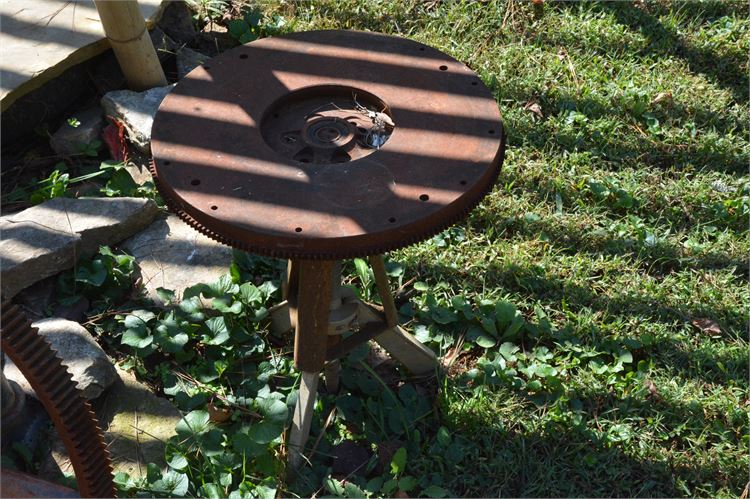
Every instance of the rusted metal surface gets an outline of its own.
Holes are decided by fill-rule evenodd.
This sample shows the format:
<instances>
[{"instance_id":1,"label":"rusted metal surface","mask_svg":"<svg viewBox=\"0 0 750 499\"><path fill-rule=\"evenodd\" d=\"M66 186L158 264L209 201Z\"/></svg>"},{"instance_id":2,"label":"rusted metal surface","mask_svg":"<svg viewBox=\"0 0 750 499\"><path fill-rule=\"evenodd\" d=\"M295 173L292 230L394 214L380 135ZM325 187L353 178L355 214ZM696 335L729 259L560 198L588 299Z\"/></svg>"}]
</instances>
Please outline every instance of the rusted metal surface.
<instances>
[{"instance_id":1,"label":"rusted metal surface","mask_svg":"<svg viewBox=\"0 0 750 499\"><path fill-rule=\"evenodd\" d=\"M17 306L6 302L2 304L0 334L2 350L14 363L24 375L47 411L67 449L76 477L81 497L115 497L111 463L102 434L90 405L83 397L72 377L48 342L42 338Z\"/></svg>"},{"instance_id":2,"label":"rusted metal surface","mask_svg":"<svg viewBox=\"0 0 750 499\"><path fill-rule=\"evenodd\" d=\"M76 498L81 497L75 490L44 480L29 474L3 468L0 472L0 497L7 498Z\"/></svg>"},{"instance_id":3,"label":"rusted metal surface","mask_svg":"<svg viewBox=\"0 0 750 499\"><path fill-rule=\"evenodd\" d=\"M162 102L152 128L152 169L158 188L172 209L194 228L217 240L246 251L292 259L337 259L377 254L418 242L446 228L466 215L492 187L504 157L504 132L497 105L491 93L468 67L431 47L403 38L353 31L314 31L263 39L223 53L188 74Z\"/></svg>"}]
</instances>

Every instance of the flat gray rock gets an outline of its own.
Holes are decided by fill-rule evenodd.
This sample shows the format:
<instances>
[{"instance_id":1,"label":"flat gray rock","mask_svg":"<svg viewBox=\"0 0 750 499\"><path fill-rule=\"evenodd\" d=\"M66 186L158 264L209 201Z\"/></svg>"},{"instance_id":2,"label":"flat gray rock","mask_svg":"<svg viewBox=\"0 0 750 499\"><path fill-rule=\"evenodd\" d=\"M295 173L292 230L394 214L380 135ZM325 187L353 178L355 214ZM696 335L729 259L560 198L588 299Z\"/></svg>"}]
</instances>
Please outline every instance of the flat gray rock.
<instances>
[{"instance_id":1,"label":"flat gray rock","mask_svg":"<svg viewBox=\"0 0 750 499\"><path fill-rule=\"evenodd\" d=\"M105 122L104 116L101 108L95 107L77 113L72 117L70 121L66 121L50 138L50 146L56 153L64 156L80 154L85 150L88 145L100 138Z\"/></svg>"},{"instance_id":2,"label":"flat gray rock","mask_svg":"<svg viewBox=\"0 0 750 499\"><path fill-rule=\"evenodd\" d=\"M232 249L215 241L197 232L174 215L170 214L157 220L145 230L122 243L120 247L135 257L140 268L143 282L150 297L157 300L156 288L161 287L174 290L179 298L185 288L201 282L211 283L223 274L227 273L232 260Z\"/></svg>"},{"instance_id":3,"label":"flat gray rock","mask_svg":"<svg viewBox=\"0 0 750 499\"><path fill-rule=\"evenodd\" d=\"M178 76L179 80L183 78L194 69L211 59L211 57L191 49L187 47L183 47L176 52L176 63Z\"/></svg>"},{"instance_id":4,"label":"flat gray rock","mask_svg":"<svg viewBox=\"0 0 750 499\"><path fill-rule=\"evenodd\" d=\"M3 297L8 300L18 292L34 283L71 267L79 257L94 254L100 245L114 244L132 235L150 224L159 211L154 201L142 198L57 198L0 219L0 229L2 236L0 243L0 278Z\"/></svg>"},{"instance_id":5,"label":"flat gray rock","mask_svg":"<svg viewBox=\"0 0 750 499\"><path fill-rule=\"evenodd\" d=\"M73 375L73 379L88 400L94 399L101 395L104 390L114 383L117 378L116 370L105 353L83 326L75 322L59 318L50 318L37 321L31 324L39 329L39 333L48 341L61 358L63 363ZM12 362L7 361L4 372L7 378L16 381L28 394L33 394L33 390L24 376Z\"/></svg>"},{"instance_id":6,"label":"flat gray rock","mask_svg":"<svg viewBox=\"0 0 750 499\"><path fill-rule=\"evenodd\" d=\"M166 399L158 397L145 385L141 383L129 372L116 368L118 378L108 392L96 401L95 409L99 423L104 432L104 438L113 463L114 473L125 472L134 478L146 477L147 463L153 463L165 470L165 446L168 439L176 434L174 428L182 417L180 411ZM51 456L42 464L41 475L48 479L55 479L61 475L60 471L70 474L73 470L68 455L63 443L55 432L51 439Z\"/></svg>"},{"instance_id":7,"label":"flat gray rock","mask_svg":"<svg viewBox=\"0 0 750 499\"><path fill-rule=\"evenodd\" d=\"M141 92L136 92L129 90L118 90L109 92L102 97L101 105L107 116L111 116L121 122L127 131L129 140L142 152L148 154L150 150L151 129L153 124L153 119L162 100L176 86L174 84L161 87L157 87Z\"/></svg>"}]
</instances>

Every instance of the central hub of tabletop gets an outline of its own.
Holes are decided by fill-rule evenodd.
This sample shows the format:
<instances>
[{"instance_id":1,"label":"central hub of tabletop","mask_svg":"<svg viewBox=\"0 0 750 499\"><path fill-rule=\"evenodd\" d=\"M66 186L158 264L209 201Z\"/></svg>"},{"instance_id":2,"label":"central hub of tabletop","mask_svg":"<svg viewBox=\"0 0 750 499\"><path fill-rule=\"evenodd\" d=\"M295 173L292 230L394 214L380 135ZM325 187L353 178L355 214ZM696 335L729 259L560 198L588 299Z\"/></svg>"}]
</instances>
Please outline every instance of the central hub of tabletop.
<instances>
[{"instance_id":1,"label":"central hub of tabletop","mask_svg":"<svg viewBox=\"0 0 750 499\"><path fill-rule=\"evenodd\" d=\"M342 163L362 158L374 152L384 145L394 130L394 123L384 102L366 91L352 87L324 85L305 88L288 94L272 105L261 121L261 132L266 144L282 156L297 162L321 164Z\"/></svg>"}]
</instances>

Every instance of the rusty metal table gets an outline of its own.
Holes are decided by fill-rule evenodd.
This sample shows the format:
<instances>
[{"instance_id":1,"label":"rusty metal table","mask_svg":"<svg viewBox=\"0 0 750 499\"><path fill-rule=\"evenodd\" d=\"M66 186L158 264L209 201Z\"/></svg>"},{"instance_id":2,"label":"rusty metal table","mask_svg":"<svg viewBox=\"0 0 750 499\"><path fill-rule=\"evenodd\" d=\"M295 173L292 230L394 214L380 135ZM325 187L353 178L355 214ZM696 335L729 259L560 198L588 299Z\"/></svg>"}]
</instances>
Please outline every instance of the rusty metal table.
<instances>
[{"instance_id":1,"label":"rusty metal table","mask_svg":"<svg viewBox=\"0 0 750 499\"><path fill-rule=\"evenodd\" d=\"M292 464L298 466L307 437L319 372L326 368L326 378L335 384L335 360L353 344L373 338L415 374L434 370L435 355L399 327L381 254L431 237L465 216L493 186L504 157L504 133L496 101L480 79L464 64L431 47L407 39L358 31L312 31L259 40L227 51L189 73L162 102L152 128L152 175L171 209L195 229L234 248L290 260L282 318L295 329L295 363L304 375L289 441ZM384 309L380 312L341 291L339 259L369 256ZM359 331L340 343L335 339L356 323Z\"/></svg>"}]
</instances>

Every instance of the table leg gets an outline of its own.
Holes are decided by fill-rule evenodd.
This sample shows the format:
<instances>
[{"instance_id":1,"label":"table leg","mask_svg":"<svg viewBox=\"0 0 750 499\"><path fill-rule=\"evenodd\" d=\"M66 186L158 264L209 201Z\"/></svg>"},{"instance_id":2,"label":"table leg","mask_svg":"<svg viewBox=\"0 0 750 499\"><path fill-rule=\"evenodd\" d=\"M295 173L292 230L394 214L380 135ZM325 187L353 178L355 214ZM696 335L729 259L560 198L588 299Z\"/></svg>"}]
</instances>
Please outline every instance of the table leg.
<instances>
[{"instance_id":1,"label":"table leg","mask_svg":"<svg viewBox=\"0 0 750 499\"><path fill-rule=\"evenodd\" d=\"M327 348L327 336L332 287L332 272L335 261L298 260L293 263L298 266L298 289L296 303L290 303L290 312L296 319L294 355L295 365L302 372L299 396L288 441L288 452L290 465L295 469L303 463L304 446L308 439L319 377L320 371L324 368Z\"/></svg>"},{"instance_id":2,"label":"table leg","mask_svg":"<svg viewBox=\"0 0 750 499\"><path fill-rule=\"evenodd\" d=\"M385 268L383 255L376 255L369 258L373 271L379 295L381 299L387 324L389 328L374 340L393 357L413 373L418 375L427 374L435 370L438 363L435 354L398 325L398 316Z\"/></svg>"}]
</instances>

